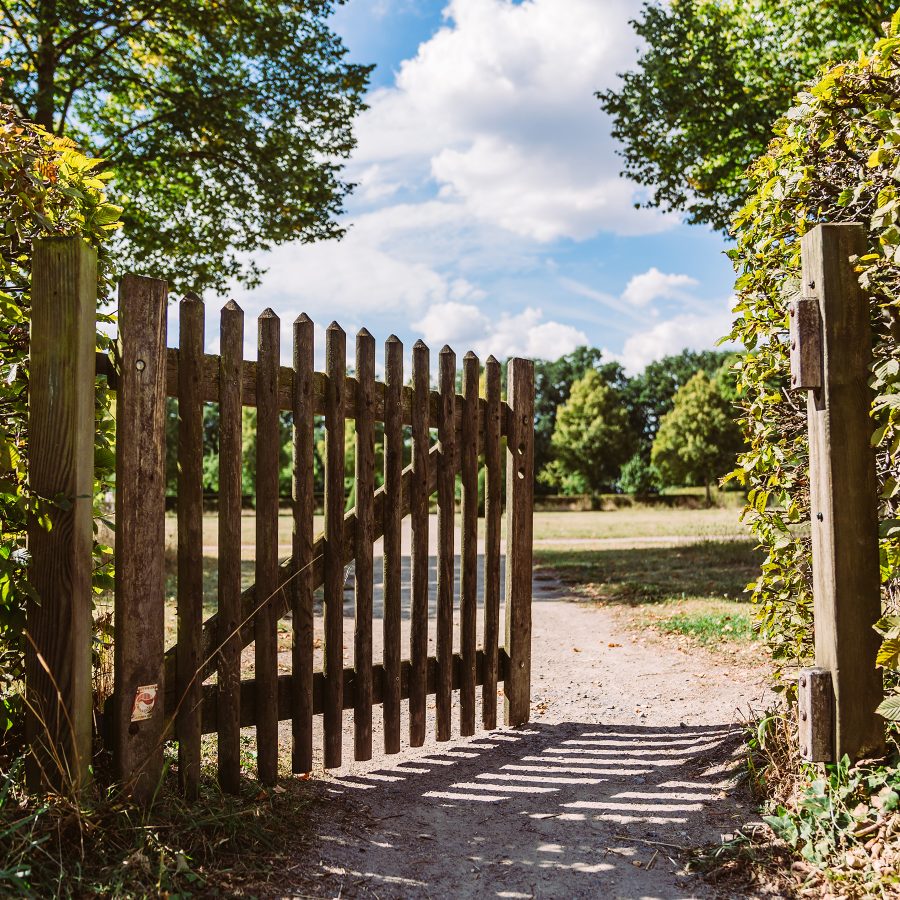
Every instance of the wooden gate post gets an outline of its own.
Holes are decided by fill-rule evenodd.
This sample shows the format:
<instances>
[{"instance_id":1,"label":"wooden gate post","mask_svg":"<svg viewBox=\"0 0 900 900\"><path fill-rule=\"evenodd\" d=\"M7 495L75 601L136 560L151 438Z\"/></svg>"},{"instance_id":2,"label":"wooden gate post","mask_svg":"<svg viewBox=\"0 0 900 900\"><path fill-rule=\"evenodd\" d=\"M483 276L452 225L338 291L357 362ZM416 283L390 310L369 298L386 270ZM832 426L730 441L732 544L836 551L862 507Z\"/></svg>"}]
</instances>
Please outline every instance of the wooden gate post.
<instances>
[{"instance_id":1,"label":"wooden gate post","mask_svg":"<svg viewBox=\"0 0 900 900\"><path fill-rule=\"evenodd\" d=\"M166 340L167 282L127 274L119 285L119 375L116 411L116 503L114 651L113 746L117 776L140 803L151 800L162 772L164 731L164 610L165 590L164 557Z\"/></svg>"},{"instance_id":2,"label":"wooden gate post","mask_svg":"<svg viewBox=\"0 0 900 900\"><path fill-rule=\"evenodd\" d=\"M47 510L52 527L49 531L33 517L28 524L28 544L32 558L28 577L40 601L28 601L26 616L26 737L33 751L27 772L33 787L48 786L58 790L79 790L89 782L92 739L91 635L92 516L97 275L97 253L78 236L41 239L35 243L32 274L32 304L29 381L29 479L31 491L40 496L61 501Z\"/></svg>"},{"instance_id":3,"label":"wooden gate post","mask_svg":"<svg viewBox=\"0 0 900 900\"><path fill-rule=\"evenodd\" d=\"M506 649L508 656L508 668L504 684L506 725L513 726L529 722L530 710L532 560L534 467L534 365L531 360L511 358L508 365L508 404L510 408L507 431L506 616Z\"/></svg>"},{"instance_id":4,"label":"wooden gate post","mask_svg":"<svg viewBox=\"0 0 900 900\"><path fill-rule=\"evenodd\" d=\"M869 440L874 430L870 415L872 395L868 385L872 337L868 303L848 258L865 253L865 234L862 224L819 225L802 238L803 299L791 305L792 381L796 389L809 389L808 404L816 665L830 672L834 699L833 734L830 741L814 739L817 723L810 720L806 746L800 749L808 759L825 756L814 747L832 747L834 761L846 754L853 760L884 750L884 725L875 711L883 695L882 677L875 665L879 639L873 628L881 613L875 456ZM815 703L800 714L815 718ZM825 714L819 727L831 727Z\"/></svg>"}]
</instances>

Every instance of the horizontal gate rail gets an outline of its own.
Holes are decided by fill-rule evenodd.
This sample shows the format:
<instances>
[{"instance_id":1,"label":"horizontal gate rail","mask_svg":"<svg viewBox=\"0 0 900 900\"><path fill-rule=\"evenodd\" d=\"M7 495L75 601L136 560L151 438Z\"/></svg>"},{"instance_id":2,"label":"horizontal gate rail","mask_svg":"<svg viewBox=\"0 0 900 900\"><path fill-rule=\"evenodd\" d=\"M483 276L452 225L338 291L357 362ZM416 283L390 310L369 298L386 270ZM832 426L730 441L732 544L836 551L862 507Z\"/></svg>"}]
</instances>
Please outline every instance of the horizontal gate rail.
<instances>
[{"instance_id":1,"label":"horizontal gate rail","mask_svg":"<svg viewBox=\"0 0 900 900\"><path fill-rule=\"evenodd\" d=\"M240 727L251 727L257 724L256 699L256 682L253 678L241 681ZM214 733L219 729L217 685L203 685L203 712L202 725L203 733ZM281 722L292 718L292 704L293 674L278 675L277 685L278 717ZM351 666L343 669L343 688L342 711L353 710L356 702L355 671ZM313 679L313 715L319 715L325 711L325 674L317 671ZM382 704L385 696L384 681L384 665L377 663L372 666L372 704ZM436 694L439 675L438 660L430 656L427 663L426 694L431 696ZM400 700L408 700L410 696L411 664L408 659L401 661ZM452 690L459 690L463 683L463 662L459 653L453 655ZM485 685L485 652L480 648L476 654L475 682L477 686ZM499 648L498 683L506 682L509 665L509 658L504 648ZM177 690L169 690L165 698L167 710L173 710L178 702Z\"/></svg>"},{"instance_id":2,"label":"horizontal gate rail","mask_svg":"<svg viewBox=\"0 0 900 900\"><path fill-rule=\"evenodd\" d=\"M204 402L220 402L220 356L205 354L202 361L199 389L200 399ZM257 361L243 360L241 375L242 406L257 407ZM294 375L292 368L281 366L279 370L277 401L279 410L292 411ZM179 349L166 348L166 395L178 398L179 370ZM316 415L325 415L325 399L328 376L321 372L314 372L312 389L313 411ZM98 375L107 376L109 388L115 391L118 377L117 363L105 354L98 352L96 356L96 370ZM358 384L356 377L348 375L345 379L345 418L352 419L357 418L358 402L357 398ZM439 428L443 402L439 391L429 391L426 425L430 428ZM403 425L412 425L413 388L403 384L401 388L401 413ZM385 421L385 383L374 382L374 421ZM457 431L461 426L463 413L464 399L460 394L455 397L454 424ZM486 403L485 398L478 398L479 412L479 428L484 429ZM505 409L506 414L501 419L501 436L509 434L511 427L508 421L509 410Z\"/></svg>"}]
</instances>

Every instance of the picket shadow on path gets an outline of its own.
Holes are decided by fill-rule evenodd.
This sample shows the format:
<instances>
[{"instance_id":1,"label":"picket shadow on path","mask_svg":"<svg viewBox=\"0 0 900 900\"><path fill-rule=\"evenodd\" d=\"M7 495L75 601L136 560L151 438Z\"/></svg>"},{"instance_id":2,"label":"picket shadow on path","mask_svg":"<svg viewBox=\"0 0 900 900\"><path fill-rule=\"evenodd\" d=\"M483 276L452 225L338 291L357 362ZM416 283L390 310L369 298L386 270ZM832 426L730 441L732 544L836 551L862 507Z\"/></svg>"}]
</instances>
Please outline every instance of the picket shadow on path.
<instances>
[{"instance_id":1,"label":"picket shadow on path","mask_svg":"<svg viewBox=\"0 0 900 900\"><path fill-rule=\"evenodd\" d=\"M325 820L316 850L319 886L315 896L370 897L669 897L706 896L706 887L682 876L687 849L739 826L745 812L732 804L713 804L729 791L739 754L740 734L732 725L706 725L659 727L567 722L487 733L473 740L451 742L411 759L330 780L325 794L358 810L354 816Z\"/></svg>"}]
</instances>

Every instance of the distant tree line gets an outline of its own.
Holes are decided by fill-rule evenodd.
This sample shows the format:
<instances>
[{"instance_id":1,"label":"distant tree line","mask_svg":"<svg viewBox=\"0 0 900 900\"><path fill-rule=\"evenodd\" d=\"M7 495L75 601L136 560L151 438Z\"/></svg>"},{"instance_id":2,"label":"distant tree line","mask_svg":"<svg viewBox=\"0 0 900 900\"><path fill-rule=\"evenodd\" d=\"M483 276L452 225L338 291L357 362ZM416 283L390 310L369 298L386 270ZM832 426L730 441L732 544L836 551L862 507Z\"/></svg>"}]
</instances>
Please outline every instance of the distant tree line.
<instances>
[{"instance_id":1,"label":"distant tree line","mask_svg":"<svg viewBox=\"0 0 900 900\"><path fill-rule=\"evenodd\" d=\"M707 488L733 466L741 440L732 409L735 400L734 353L686 350L649 364L641 374L629 378L620 363L604 360L600 349L582 346L554 361L537 360L535 367L535 453L536 491L540 494L593 494L616 491L644 496L670 486L699 485ZM218 405L208 403L204 412L204 491L218 493ZM242 489L250 504L255 491L256 409L244 408L242 426L244 452ZM170 496L177 495L178 400L169 398L167 410L167 485ZM281 413L280 494L290 498L293 466L291 415ZM315 491L324 491L325 430L323 417L316 417L313 466ZM345 484L348 508L354 504L355 434L349 420L345 438ZM376 487L382 483L383 440L376 429Z\"/></svg>"},{"instance_id":2,"label":"distant tree line","mask_svg":"<svg viewBox=\"0 0 900 900\"><path fill-rule=\"evenodd\" d=\"M641 374L629 378L618 362L604 362L598 348L581 347L553 362L538 361L536 368L536 430L535 463L539 491L568 494L618 491L634 494L649 494L668 486L703 485L710 500L710 485L732 468L742 440L735 418L735 353L685 350L649 364Z\"/></svg>"}]
</instances>

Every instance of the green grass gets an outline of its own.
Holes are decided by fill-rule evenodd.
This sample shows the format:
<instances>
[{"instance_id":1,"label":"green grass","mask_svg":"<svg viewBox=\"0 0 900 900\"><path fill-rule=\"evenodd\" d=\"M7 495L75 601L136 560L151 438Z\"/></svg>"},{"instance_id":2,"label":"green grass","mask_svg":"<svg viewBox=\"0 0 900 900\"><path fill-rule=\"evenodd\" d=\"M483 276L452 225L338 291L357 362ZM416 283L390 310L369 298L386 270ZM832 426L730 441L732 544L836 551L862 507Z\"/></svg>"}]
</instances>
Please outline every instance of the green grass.
<instances>
[{"instance_id":1,"label":"green grass","mask_svg":"<svg viewBox=\"0 0 900 900\"><path fill-rule=\"evenodd\" d=\"M267 790L247 778L238 797L225 796L215 787L212 770L207 767L198 800L190 803L180 800L175 776L168 770L151 811L143 810L117 793L102 770L97 776L106 789L97 784L78 802L64 796L48 800L25 793L19 764L8 772L0 771L0 896L48 897L257 896L270 893L270 875L293 859L301 848L315 840L315 819L328 814L312 782L284 778L277 791Z\"/></svg>"},{"instance_id":2,"label":"green grass","mask_svg":"<svg viewBox=\"0 0 900 900\"><path fill-rule=\"evenodd\" d=\"M744 642L755 639L751 617L745 604L732 601L720 601L705 599L697 599L667 604L649 613L645 620L648 625L665 634L688 637L704 645L718 644L724 641Z\"/></svg>"}]
</instances>

